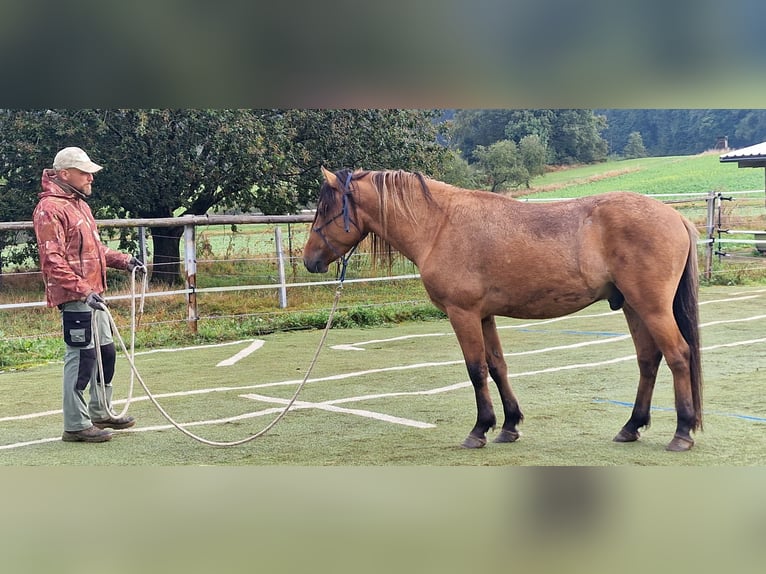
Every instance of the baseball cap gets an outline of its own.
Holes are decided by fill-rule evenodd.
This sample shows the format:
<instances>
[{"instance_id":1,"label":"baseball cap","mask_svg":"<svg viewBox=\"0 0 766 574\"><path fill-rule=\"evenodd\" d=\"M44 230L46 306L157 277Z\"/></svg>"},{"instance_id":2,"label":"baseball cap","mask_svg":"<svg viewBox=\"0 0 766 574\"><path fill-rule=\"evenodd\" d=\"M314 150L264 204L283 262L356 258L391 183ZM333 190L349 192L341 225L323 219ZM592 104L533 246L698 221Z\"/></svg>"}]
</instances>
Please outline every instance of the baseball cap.
<instances>
[{"instance_id":1,"label":"baseball cap","mask_svg":"<svg viewBox=\"0 0 766 574\"><path fill-rule=\"evenodd\" d=\"M60 170L70 168L75 168L88 173L95 173L102 169L102 166L92 162L84 150L78 147L66 147L58 152L54 158L53 169Z\"/></svg>"}]
</instances>

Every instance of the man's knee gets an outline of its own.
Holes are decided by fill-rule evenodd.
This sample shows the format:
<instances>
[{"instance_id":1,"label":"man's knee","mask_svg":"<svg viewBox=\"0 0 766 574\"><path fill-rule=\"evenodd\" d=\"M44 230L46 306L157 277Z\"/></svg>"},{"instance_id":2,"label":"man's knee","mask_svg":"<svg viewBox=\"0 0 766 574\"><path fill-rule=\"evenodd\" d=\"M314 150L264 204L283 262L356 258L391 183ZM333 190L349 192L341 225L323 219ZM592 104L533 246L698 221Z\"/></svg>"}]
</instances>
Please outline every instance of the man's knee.
<instances>
[{"instance_id":1,"label":"man's knee","mask_svg":"<svg viewBox=\"0 0 766 574\"><path fill-rule=\"evenodd\" d=\"M110 384L114 376L116 359L116 352L114 343L108 344L100 347L102 361L104 381L106 385Z\"/></svg>"},{"instance_id":2,"label":"man's knee","mask_svg":"<svg viewBox=\"0 0 766 574\"><path fill-rule=\"evenodd\" d=\"M77 377L75 388L80 391L85 390L91 378L96 362L96 352L94 347L89 349L80 349L79 361Z\"/></svg>"}]
</instances>

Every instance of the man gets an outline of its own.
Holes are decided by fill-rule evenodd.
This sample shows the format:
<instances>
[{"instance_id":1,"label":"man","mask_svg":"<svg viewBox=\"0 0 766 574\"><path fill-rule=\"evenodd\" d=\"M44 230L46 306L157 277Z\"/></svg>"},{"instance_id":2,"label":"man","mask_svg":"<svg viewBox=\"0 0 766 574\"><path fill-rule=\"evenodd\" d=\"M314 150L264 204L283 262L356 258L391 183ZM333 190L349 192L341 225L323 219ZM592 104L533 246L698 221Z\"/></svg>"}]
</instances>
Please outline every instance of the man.
<instances>
[{"instance_id":1,"label":"man","mask_svg":"<svg viewBox=\"0 0 766 574\"><path fill-rule=\"evenodd\" d=\"M83 149L68 146L57 153L51 169L45 169L42 174L42 188L33 218L48 306L61 309L65 346L63 382L63 406L64 428L62 440L69 442L103 442L112 439L112 433L107 429L126 429L136 424L132 416L114 418L111 414L112 379L114 374L116 353L103 295L106 288L106 267L131 271L135 268L145 273L143 263L134 257L111 249L102 243L90 208L86 202L91 195L94 176L103 167L93 163ZM98 332L102 362L106 404L99 400L97 355L91 315L95 314L94 327ZM83 390L90 384L90 401L86 403Z\"/></svg>"}]
</instances>

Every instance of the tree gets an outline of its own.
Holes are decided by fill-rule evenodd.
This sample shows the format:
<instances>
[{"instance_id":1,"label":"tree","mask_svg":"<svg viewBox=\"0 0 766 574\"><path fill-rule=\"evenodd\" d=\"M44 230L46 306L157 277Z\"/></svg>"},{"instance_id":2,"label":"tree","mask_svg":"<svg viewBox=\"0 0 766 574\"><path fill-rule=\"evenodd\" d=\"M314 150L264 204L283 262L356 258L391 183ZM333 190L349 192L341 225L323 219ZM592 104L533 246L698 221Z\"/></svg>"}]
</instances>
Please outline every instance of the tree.
<instances>
[{"instance_id":1,"label":"tree","mask_svg":"<svg viewBox=\"0 0 766 574\"><path fill-rule=\"evenodd\" d=\"M766 140L766 110L745 110L745 114L737 123L733 132L728 128L722 129L718 135L734 135L734 140L740 142L737 147L742 147L759 143Z\"/></svg>"},{"instance_id":2,"label":"tree","mask_svg":"<svg viewBox=\"0 0 766 574\"><path fill-rule=\"evenodd\" d=\"M39 193L41 169L29 169L30 164L34 165L40 156L37 142L48 139L54 135L50 125L45 120L44 111L22 112L7 110L0 110L0 221L29 221ZM0 272L4 263L21 263L28 257L37 258L36 242L28 241L26 246L8 254L5 261L0 261ZM16 244L17 232L0 232L0 254L7 246ZM55 151L41 165L49 165L52 161Z\"/></svg>"},{"instance_id":3,"label":"tree","mask_svg":"<svg viewBox=\"0 0 766 574\"><path fill-rule=\"evenodd\" d=\"M439 110L384 110L376 109L306 110L292 109L282 112L287 137L283 138L282 151L288 158L289 170L282 175L297 188L300 204L310 203L315 197L321 181L320 165L330 169L350 168L369 169L401 169L421 172L439 179L449 157L449 151L437 141L442 127L436 121L440 114Z\"/></svg>"},{"instance_id":4,"label":"tree","mask_svg":"<svg viewBox=\"0 0 766 574\"><path fill-rule=\"evenodd\" d=\"M591 110L572 109L570 110L557 110L554 116L548 145L553 153L554 163L559 164L590 163L602 161L606 159L608 147L606 142L599 133L606 128L606 120L604 116L594 114Z\"/></svg>"},{"instance_id":5,"label":"tree","mask_svg":"<svg viewBox=\"0 0 766 574\"><path fill-rule=\"evenodd\" d=\"M1 220L29 219L35 203L42 169L49 166L57 150L70 144L81 147L106 168L97 175L91 205L97 217L163 218L191 214L204 214L212 208L235 208L272 214L294 212L314 198L321 180L319 166L386 168L420 170L439 175L447 151L437 143L436 111L420 110L85 110L0 110L0 197L3 207ZM153 281L175 282L180 279L179 242L182 226L153 229Z\"/></svg>"},{"instance_id":6,"label":"tree","mask_svg":"<svg viewBox=\"0 0 766 574\"><path fill-rule=\"evenodd\" d=\"M477 170L463 158L458 150L449 150L450 157L445 161L443 170L440 179L445 182L464 189L476 189L480 186L477 181Z\"/></svg>"},{"instance_id":7,"label":"tree","mask_svg":"<svg viewBox=\"0 0 766 574\"><path fill-rule=\"evenodd\" d=\"M474 152L475 148L480 145L486 147L500 140L513 138L506 136L506 129L513 115L514 110L458 110L449 124L450 140L450 148L461 151L464 157L469 161L475 159Z\"/></svg>"},{"instance_id":8,"label":"tree","mask_svg":"<svg viewBox=\"0 0 766 574\"><path fill-rule=\"evenodd\" d=\"M461 149L465 157L470 161L475 159L474 151L478 145L487 147L498 141L509 139L518 144L526 135L537 135L546 150L546 163L554 164L573 163L589 163L605 160L608 146L600 134L607 126L605 117L585 109L559 110L540 109L538 110L458 110L455 114L450 127L451 138L450 145L453 149Z\"/></svg>"},{"instance_id":9,"label":"tree","mask_svg":"<svg viewBox=\"0 0 766 574\"><path fill-rule=\"evenodd\" d=\"M273 151L279 144L274 135L274 121L264 121L263 114L237 110L47 110L11 112L16 134L3 133L3 141L11 140L6 169L7 189L23 189L27 195L37 188L41 169L49 166L57 150L68 145L77 145L105 167L96 177L92 207L99 216L157 218L188 214L202 214L215 205L242 205L248 208L256 203L275 209L286 208L293 204L277 186L265 186L262 198L252 193L253 183L263 181L280 158ZM153 281L174 282L180 278L179 240L183 227L154 228L152 235L154 258Z\"/></svg>"},{"instance_id":10,"label":"tree","mask_svg":"<svg viewBox=\"0 0 766 574\"><path fill-rule=\"evenodd\" d=\"M528 180L529 175L526 169L520 162L516 144L511 140L501 140L487 147L479 145L474 152L478 164L485 175L491 191L494 192L507 189Z\"/></svg>"},{"instance_id":11,"label":"tree","mask_svg":"<svg viewBox=\"0 0 766 574\"><path fill-rule=\"evenodd\" d=\"M556 116L556 110L542 109L538 110L514 110L511 114L505 129L505 138L514 140L519 143L526 137L532 135L537 136L540 143L546 151L546 155L544 159L544 163L549 163L554 161L554 157L549 148L549 144Z\"/></svg>"},{"instance_id":12,"label":"tree","mask_svg":"<svg viewBox=\"0 0 766 574\"><path fill-rule=\"evenodd\" d=\"M729 145L736 148L758 143L766 139L766 110L720 109L664 109L660 110L648 109L618 109L614 110L599 110L598 113L607 116L608 125L603 133L613 151L622 150L627 143L629 135L635 131L640 132L648 155L657 156L692 154L700 153L713 148L721 136L729 136Z\"/></svg>"},{"instance_id":13,"label":"tree","mask_svg":"<svg viewBox=\"0 0 766 574\"><path fill-rule=\"evenodd\" d=\"M548 154L547 149L542 141L540 136L536 134L530 134L522 138L518 145L519 159L526 170L527 176L523 182L529 189L531 178L541 175L545 173L546 159Z\"/></svg>"},{"instance_id":14,"label":"tree","mask_svg":"<svg viewBox=\"0 0 766 574\"><path fill-rule=\"evenodd\" d=\"M629 134L628 141L623 151L623 157L627 159L633 159L646 157L647 155L640 132L634 131Z\"/></svg>"}]
</instances>

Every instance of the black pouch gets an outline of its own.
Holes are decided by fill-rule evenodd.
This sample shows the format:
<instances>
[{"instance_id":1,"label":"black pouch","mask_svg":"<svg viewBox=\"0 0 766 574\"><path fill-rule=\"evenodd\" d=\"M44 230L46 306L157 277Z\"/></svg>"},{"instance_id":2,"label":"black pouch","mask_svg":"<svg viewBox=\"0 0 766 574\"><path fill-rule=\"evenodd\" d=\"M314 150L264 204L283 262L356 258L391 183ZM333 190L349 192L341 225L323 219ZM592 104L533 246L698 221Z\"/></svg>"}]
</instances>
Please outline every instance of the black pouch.
<instances>
[{"instance_id":1,"label":"black pouch","mask_svg":"<svg viewBox=\"0 0 766 574\"><path fill-rule=\"evenodd\" d=\"M67 345L74 347L87 347L91 341L92 334L91 311L62 311L63 330L64 340Z\"/></svg>"}]
</instances>

